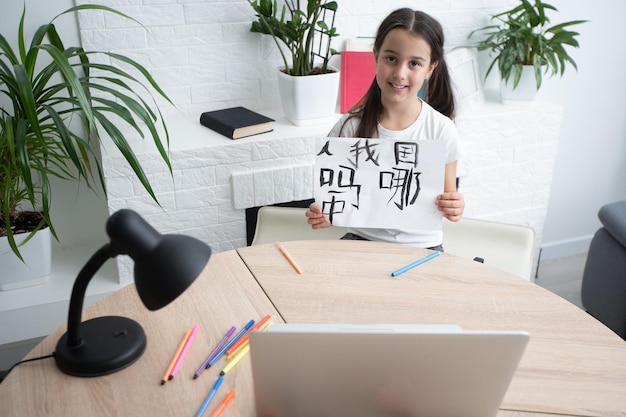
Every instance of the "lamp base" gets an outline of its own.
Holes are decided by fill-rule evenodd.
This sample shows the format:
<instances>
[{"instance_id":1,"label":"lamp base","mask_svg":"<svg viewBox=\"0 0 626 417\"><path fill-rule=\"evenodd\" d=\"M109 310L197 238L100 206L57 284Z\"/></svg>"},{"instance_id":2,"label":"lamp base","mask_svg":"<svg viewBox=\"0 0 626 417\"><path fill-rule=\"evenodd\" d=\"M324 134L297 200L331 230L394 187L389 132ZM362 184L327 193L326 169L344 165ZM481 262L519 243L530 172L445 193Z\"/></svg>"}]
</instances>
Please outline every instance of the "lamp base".
<instances>
[{"instance_id":1,"label":"lamp base","mask_svg":"<svg viewBox=\"0 0 626 417\"><path fill-rule=\"evenodd\" d=\"M146 348L147 342L146 336L141 326L136 322L128 318L115 316L106 316L85 321L80 324L81 344L76 347L69 347L66 332L58 341L54 355L56 363L59 369L67 374L80 377L93 377L107 375L118 371L130 365L141 357Z\"/></svg>"}]
</instances>

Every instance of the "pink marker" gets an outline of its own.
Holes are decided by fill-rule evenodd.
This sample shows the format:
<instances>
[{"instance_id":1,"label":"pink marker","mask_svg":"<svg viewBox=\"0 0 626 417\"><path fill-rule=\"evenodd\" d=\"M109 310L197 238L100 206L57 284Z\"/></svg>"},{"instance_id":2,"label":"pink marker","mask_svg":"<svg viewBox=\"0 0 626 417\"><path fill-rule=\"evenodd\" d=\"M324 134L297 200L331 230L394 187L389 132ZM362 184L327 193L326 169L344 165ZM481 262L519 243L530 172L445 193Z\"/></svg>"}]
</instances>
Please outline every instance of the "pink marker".
<instances>
[{"instance_id":1,"label":"pink marker","mask_svg":"<svg viewBox=\"0 0 626 417\"><path fill-rule=\"evenodd\" d=\"M170 374L169 379L173 379L180 367L182 363L184 358L190 347L195 336L199 330L199 326L196 324L193 328L191 333L173 368Z\"/></svg>"}]
</instances>

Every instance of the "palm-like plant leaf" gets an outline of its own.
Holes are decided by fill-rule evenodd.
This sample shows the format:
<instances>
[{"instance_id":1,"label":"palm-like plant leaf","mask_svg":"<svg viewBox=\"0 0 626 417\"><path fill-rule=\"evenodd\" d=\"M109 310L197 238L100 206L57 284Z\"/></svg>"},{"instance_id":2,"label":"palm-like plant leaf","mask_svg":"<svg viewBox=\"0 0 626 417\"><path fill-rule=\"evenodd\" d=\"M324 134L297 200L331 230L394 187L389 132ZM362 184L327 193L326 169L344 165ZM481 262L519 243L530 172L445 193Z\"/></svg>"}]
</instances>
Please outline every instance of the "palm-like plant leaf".
<instances>
[{"instance_id":1,"label":"palm-like plant leaf","mask_svg":"<svg viewBox=\"0 0 626 417\"><path fill-rule=\"evenodd\" d=\"M167 153L169 134L153 94L172 102L145 68L135 61L123 55L109 52L87 51L80 47L65 47L53 23L59 16L83 10L98 10L113 13L136 22L133 18L107 6L84 4L67 9L36 30L29 43L24 34L25 7L22 13L17 36L18 54L14 51L4 35L0 35L0 92L9 103L0 110L0 183L4 184L0 196L0 226L4 226L11 248L21 258L12 227L13 221L25 203L42 211L43 219L37 228L49 226L53 235L57 238L50 216L51 191L49 177L56 177L69 180L81 180L91 187L91 181L98 181L106 193L103 172L95 154L103 135L108 136L126 160L152 198L158 203L157 198L139 161L128 141L121 127L126 126L144 137L144 130L148 132L161 156L171 172L171 164ZM105 54L114 63L121 63L132 67L133 74L112 64L96 62L91 59L96 54ZM140 93L152 99L150 103ZM47 60L42 66L40 57Z\"/></svg>"}]
</instances>

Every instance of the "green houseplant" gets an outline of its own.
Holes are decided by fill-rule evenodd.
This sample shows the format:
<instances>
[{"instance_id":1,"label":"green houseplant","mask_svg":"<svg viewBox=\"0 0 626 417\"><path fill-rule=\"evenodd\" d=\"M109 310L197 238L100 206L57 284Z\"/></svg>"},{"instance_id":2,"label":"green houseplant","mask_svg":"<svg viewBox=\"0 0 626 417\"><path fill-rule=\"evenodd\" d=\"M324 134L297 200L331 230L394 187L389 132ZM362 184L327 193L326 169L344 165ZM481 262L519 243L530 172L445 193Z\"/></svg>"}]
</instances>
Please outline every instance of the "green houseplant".
<instances>
[{"instance_id":1,"label":"green houseplant","mask_svg":"<svg viewBox=\"0 0 626 417\"><path fill-rule=\"evenodd\" d=\"M508 82L513 77L513 88L517 88L520 82L524 66L531 66L537 91L541 86L543 73L554 75L558 74L563 75L567 64L571 64L577 70L576 64L566 50L567 46L578 48L579 44L576 37L580 34L568 29L572 26L586 22L583 20L570 21L550 26L550 20L546 14L546 10L558 11L555 7L540 0L520 0L520 4L510 10L491 16L491 20L496 23L476 30L470 33L469 37L479 34L485 36L474 45L479 51L489 51L492 59L485 76L486 78L497 63L502 81Z\"/></svg>"},{"instance_id":2,"label":"green houseplant","mask_svg":"<svg viewBox=\"0 0 626 417\"><path fill-rule=\"evenodd\" d=\"M340 75L338 70L329 66L330 57L338 52L331 48L331 40L338 35L335 25L335 16L338 5L336 1L320 0L306 0L306 7L302 8L299 0L287 0L279 9L276 0L247 0L256 14L256 19L251 23L250 32L271 36L280 53L283 63L277 74L278 84L283 111L287 119L295 125L305 125L329 118L334 114L339 90Z\"/></svg>"},{"instance_id":3,"label":"green houseplant","mask_svg":"<svg viewBox=\"0 0 626 417\"><path fill-rule=\"evenodd\" d=\"M306 4L306 10L301 9L300 1L287 0L280 10L280 16L276 0L247 0L256 13L257 20L252 22L250 30L252 32L271 35L279 50L284 64L285 72L290 75L297 76L309 75L313 73L325 73L329 71L328 62L331 55L338 53L330 47L331 38L338 36L334 23L338 5L336 1L316 0L308 0ZM315 67L315 57L321 58L322 62L319 67ZM290 63L283 48L287 49L291 59Z\"/></svg>"},{"instance_id":4,"label":"green houseplant","mask_svg":"<svg viewBox=\"0 0 626 417\"><path fill-rule=\"evenodd\" d=\"M166 151L169 141L167 130L155 102L146 101L146 97L153 98L152 90L172 103L146 70L138 63L120 54L85 50L79 46L65 46L55 27L54 21L61 16L83 10L100 10L116 14L134 21L131 17L106 6L85 4L67 9L36 30L29 43L24 34L25 6L21 17L16 41L19 50L14 51L6 37L0 33L0 160L0 236L6 236L13 253L23 260L16 237L19 233L28 233L23 245L39 230L47 227L58 241L50 216L52 191L49 183L53 177L69 180L83 181L91 188L98 180L106 194L102 169L96 157L102 135L107 135L123 155L141 183L153 199L157 200L142 167L120 128L126 125L143 136L146 130L171 171L171 166ZM93 59L96 54L108 57L112 64ZM126 71L113 64L122 63L133 70ZM34 213L35 220L27 214Z\"/></svg>"}]
</instances>

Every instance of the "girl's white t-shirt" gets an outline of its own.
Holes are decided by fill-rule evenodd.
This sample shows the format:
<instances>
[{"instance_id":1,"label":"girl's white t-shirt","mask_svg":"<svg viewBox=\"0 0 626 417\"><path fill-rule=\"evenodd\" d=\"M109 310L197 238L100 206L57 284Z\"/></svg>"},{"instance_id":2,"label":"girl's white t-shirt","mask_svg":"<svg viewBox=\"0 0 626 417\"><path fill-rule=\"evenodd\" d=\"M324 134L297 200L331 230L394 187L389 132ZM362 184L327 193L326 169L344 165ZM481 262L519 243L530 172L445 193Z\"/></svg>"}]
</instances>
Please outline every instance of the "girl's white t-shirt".
<instances>
[{"instance_id":1,"label":"girl's white t-shirt","mask_svg":"<svg viewBox=\"0 0 626 417\"><path fill-rule=\"evenodd\" d=\"M441 140L445 142L445 164L459 160L460 154L458 143L458 132L452 120L437 111L422 100L422 110L414 123L406 129L399 131L389 130L378 124L378 137L382 139L403 140ZM370 240L396 243L425 248L434 247L442 244L443 234L442 229L409 229L405 230L373 228L348 228L348 232L353 233ZM329 132L328 137L353 137L361 120L358 116L350 118L350 114L346 112Z\"/></svg>"}]
</instances>

